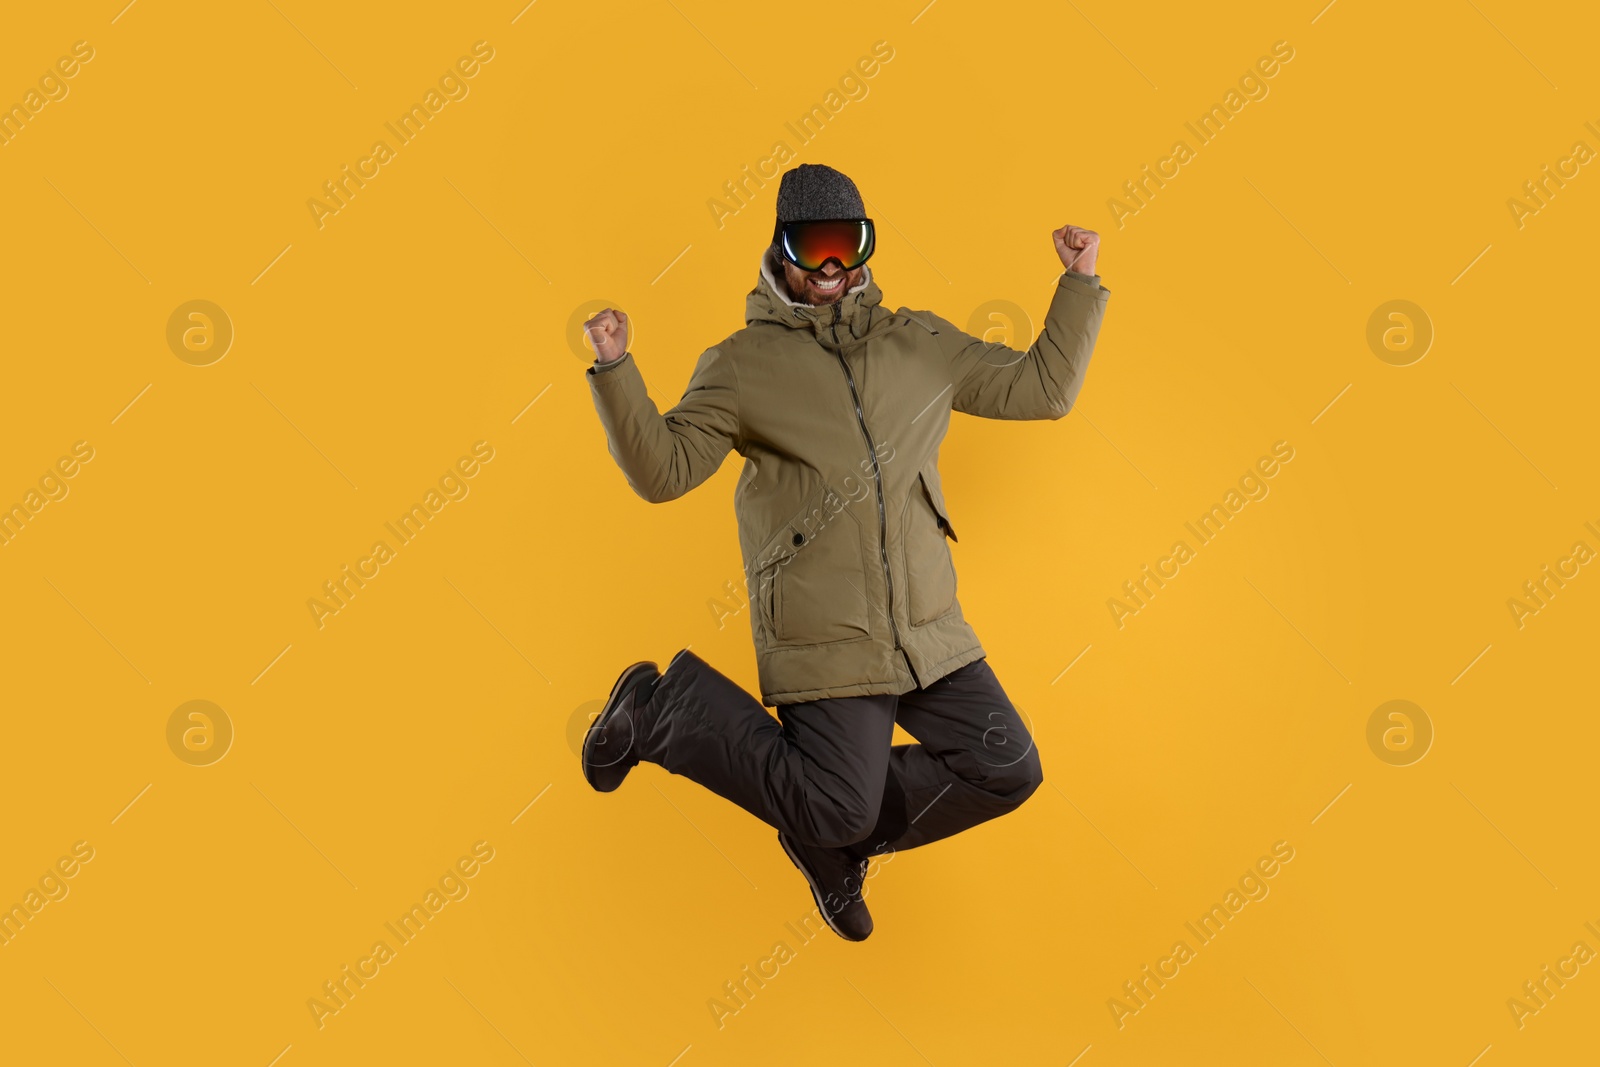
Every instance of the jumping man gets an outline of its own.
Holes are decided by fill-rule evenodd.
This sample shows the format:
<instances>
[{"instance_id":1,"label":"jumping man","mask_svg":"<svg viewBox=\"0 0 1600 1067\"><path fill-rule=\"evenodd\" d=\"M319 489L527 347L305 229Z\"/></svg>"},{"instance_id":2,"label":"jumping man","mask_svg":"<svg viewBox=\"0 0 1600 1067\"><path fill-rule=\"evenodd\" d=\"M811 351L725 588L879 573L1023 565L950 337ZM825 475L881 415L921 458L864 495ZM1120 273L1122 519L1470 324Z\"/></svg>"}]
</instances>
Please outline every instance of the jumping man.
<instances>
[{"instance_id":1,"label":"jumping man","mask_svg":"<svg viewBox=\"0 0 1600 1067\"><path fill-rule=\"evenodd\" d=\"M773 240L745 306L746 326L701 354L680 401L663 415L651 400L627 343L627 317L607 308L584 325L597 357L586 373L611 454L636 493L653 504L679 498L712 476L730 450L746 460L734 498L757 660L760 702L686 648L661 671L653 661L624 669L584 740L582 770L595 790L613 791L642 759L699 782L777 829L779 843L806 879L823 917L840 937L860 941L873 930L861 889L869 857L937 841L1019 807L1043 782L1039 754L959 606L949 542L957 540L941 490L936 457L953 411L996 420L1060 419L1069 412L1081 388L1109 295L1095 272L1099 235L1068 225L1051 234L1063 269L1037 340L1025 352L973 337L930 311L887 310L868 266L876 235L854 182L829 166L802 164L782 175ZM920 743L891 745L896 722Z\"/></svg>"}]
</instances>

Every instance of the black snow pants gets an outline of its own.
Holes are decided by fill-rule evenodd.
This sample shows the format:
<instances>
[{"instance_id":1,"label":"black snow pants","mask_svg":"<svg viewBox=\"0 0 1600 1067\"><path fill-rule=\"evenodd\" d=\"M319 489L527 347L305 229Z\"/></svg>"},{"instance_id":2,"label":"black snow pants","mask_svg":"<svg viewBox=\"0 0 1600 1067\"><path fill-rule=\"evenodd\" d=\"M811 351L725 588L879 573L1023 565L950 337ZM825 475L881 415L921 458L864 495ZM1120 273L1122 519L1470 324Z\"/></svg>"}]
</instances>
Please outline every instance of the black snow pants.
<instances>
[{"instance_id":1,"label":"black snow pants","mask_svg":"<svg viewBox=\"0 0 1600 1067\"><path fill-rule=\"evenodd\" d=\"M938 840L1015 809L1042 784L1042 768L1032 737L985 659L974 661L925 687L902 694L830 698L779 706L777 721L755 697L686 649L670 661L650 701L646 736L638 738L641 757L701 784L793 838L822 847L845 848L862 857L914 847ZM891 745L895 723L919 743Z\"/></svg>"}]
</instances>

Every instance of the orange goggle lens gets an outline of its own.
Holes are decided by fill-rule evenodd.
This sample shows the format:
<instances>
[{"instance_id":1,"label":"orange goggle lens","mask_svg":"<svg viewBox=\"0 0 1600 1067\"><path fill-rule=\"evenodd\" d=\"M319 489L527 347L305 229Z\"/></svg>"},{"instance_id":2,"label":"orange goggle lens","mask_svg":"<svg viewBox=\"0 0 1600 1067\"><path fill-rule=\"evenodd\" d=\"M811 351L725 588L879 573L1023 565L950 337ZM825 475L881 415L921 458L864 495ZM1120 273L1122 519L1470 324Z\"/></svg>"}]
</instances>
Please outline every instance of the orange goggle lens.
<instances>
[{"instance_id":1,"label":"orange goggle lens","mask_svg":"<svg viewBox=\"0 0 1600 1067\"><path fill-rule=\"evenodd\" d=\"M783 257L802 270L813 271L820 269L828 259L836 259L843 270L852 270L866 262L875 250L874 228L871 219L846 220L798 221L778 224L776 239Z\"/></svg>"}]
</instances>

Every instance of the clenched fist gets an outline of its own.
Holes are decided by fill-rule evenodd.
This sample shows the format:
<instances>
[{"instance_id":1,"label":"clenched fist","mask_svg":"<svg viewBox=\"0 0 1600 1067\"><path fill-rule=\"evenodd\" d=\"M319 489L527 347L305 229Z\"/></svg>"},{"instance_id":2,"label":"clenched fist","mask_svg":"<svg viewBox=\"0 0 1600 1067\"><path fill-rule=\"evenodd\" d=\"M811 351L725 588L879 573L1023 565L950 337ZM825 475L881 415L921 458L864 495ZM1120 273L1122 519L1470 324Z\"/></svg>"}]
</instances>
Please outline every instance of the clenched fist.
<instances>
[{"instance_id":1,"label":"clenched fist","mask_svg":"<svg viewBox=\"0 0 1600 1067\"><path fill-rule=\"evenodd\" d=\"M1100 236L1097 232L1076 226L1067 225L1053 232L1052 236L1057 253L1066 269L1089 275L1096 274L1096 262Z\"/></svg>"},{"instance_id":2,"label":"clenched fist","mask_svg":"<svg viewBox=\"0 0 1600 1067\"><path fill-rule=\"evenodd\" d=\"M608 308L601 311L584 323L584 332L588 345L596 351L598 363L609 363L621 358L627 352L628 318L622 311Z\"/></svg>"}]
</instances>

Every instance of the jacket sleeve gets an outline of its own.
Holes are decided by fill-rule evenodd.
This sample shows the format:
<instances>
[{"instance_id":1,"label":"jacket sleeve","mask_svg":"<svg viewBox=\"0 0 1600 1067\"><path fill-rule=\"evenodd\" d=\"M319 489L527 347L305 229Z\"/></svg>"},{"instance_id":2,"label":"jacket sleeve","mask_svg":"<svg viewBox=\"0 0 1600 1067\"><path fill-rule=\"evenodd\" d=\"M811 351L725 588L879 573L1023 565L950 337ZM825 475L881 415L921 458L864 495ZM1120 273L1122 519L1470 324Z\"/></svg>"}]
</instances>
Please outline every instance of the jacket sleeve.
<instances>
[{"instance_id":1,"label":"jacket sleeve","mask_svg":"<svg viewBox=\"0 0 1600 1067\"><path fill-rule=\"evenodd\" d=\"M1068 270L1062 275L1054 292L1040 335L1025 352L974 337L941 320L937 320L952 367L953 409L984 418L1018 420L1059 419L1069 412L1080 391L1110 293L1099 281L1098 274L1091 276Z\"/></svg>"},{"instance_id":2,"label":"jacket sleeve","mask_svg":"<svg viewBox=\"0 0 1600 1067\"><path fill-rule=\"evenodd\" d=\"M666 502L686 494L716 472L729 450L739 446L737 382L729 356L714 346L701 354L680 402L663 414L653 404L631 352L608 364L593 363L585 371L599 418L607 435L609 451L634 491L650 503Z\"/></svg>"}]
</instances>

